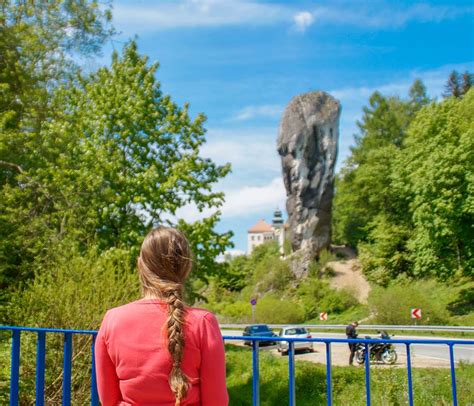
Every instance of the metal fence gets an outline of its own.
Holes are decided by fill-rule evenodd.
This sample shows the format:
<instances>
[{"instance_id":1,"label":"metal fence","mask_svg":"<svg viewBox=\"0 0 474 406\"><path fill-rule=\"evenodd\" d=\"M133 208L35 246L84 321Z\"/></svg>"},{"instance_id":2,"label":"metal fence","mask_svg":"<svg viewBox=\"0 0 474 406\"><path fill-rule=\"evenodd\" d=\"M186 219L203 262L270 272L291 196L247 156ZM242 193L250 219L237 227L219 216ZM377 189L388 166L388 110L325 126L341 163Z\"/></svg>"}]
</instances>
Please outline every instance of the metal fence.
<instances>
[{"instance_id":1,"label":"metal fence","mask_svg":"<svg viewBox=\"0 0 474 406\"><path fill-rule=\"evenodd\" d=\"M326 371L327 405L332 405L332 377L331 344L338 343L362 343L365 347L365 370L366 404L371 405L370 350L369 345L387 342L393 344L402 344L406 346L407 362L408 395L409 405L413 406L413 390L411 356L411 345L426 344L446 345L449 349L452 396L452 405L457 406L456 372L455 368L454 345L474 345L474 340L422 340L379 339L298 338L223 336L224 341L250 341L252 345L253 391L252 405L258 406L260 402L259 355L259 341L283 341L288 342L289 405L294 406L296 402L295 381L295 342L303 342L324 343L326 350ZM73 334L84 334L92 336L91 393L91 405L95 406L99 405L94 364L94 345L97 331L87 330L74 330L4 326L0 326L0 330L12 331L10 378L10 406L17 406L19 402L21 333L26 331L37 333L36 372L36 406L44 406L46 337L47 333L63 334L63 371L62 394L62 405L67 406L71 405L71 383L73 340Z\"/></svg>"},{"instance_id":2,"label":"metal fence","mask_svg":"<svg viewBox=\"0 0 474 406\"><path fill-rule=\"evenodd\" d=\"M372 330L373 331L383 330L390 331L410 331L435 332L447 332L474 333L474 326L448 326L426 325L379 325L359 324L358 329L360 331ZM348 324L302 324L305 328L317 330L339 330L344 331ZM221 324L220 327L226 329L242 329L249 325L247 324ZM268 324L268 327L277 329L282 328L287 326L287 324Z\"/></svg>"}]
</instances>

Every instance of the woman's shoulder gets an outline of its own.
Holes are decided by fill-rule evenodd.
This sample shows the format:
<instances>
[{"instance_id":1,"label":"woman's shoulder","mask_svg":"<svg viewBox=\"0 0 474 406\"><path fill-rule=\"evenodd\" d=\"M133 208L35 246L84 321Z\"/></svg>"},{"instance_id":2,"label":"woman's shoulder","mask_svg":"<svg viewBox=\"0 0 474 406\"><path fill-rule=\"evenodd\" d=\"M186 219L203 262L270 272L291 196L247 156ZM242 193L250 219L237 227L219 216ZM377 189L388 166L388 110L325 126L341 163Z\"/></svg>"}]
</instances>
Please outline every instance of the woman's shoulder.
<instances>
[{"instance_id":1,"label":"woman's shoulder","mask_svg":"<svg viewBox=\"0 0 474 406\"><path fill-rule=\"evenodd\" d=\"M202 320L206 319L208 320L212 320L216 318L214 314L210 311L205 309L194 307L188 307L187 310L190 317L196 319Z\"/></svg>"},{"instance_id":2,"label":"woman's shoulder","mask_svg":"<svg viewBox=\"0 0 474 406\"><path fill-rule=\"evenodd\" d=\"M109 308L106 312L104 318L117 317L125 316L130 314L132 315L136 315L139 309L146 310L150 304L156 305L166 308L167 304L161 300L155 299L139 299L124 304Z\"/></svg>"}]
</instances>

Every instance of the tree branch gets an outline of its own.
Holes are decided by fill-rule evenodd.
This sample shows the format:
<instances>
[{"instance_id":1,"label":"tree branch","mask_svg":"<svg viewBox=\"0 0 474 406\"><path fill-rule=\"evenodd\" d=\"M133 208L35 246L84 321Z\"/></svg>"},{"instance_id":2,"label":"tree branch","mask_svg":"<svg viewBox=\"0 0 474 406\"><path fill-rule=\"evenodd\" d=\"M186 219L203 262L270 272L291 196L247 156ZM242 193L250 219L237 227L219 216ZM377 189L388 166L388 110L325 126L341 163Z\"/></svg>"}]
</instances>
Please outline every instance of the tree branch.
<instances>
[{"instance_id":1,"label":"tree branch","mask_svg":"<svg viewBox=\"0 0 474 406\"><path fill-rule=\"evenodd\" d=\"M3 166L12 169L16 170L18 172L23 174L24 172L24 170L19 165L1 160L0 161L0 166Z\"/></svg>"}]
</instances>

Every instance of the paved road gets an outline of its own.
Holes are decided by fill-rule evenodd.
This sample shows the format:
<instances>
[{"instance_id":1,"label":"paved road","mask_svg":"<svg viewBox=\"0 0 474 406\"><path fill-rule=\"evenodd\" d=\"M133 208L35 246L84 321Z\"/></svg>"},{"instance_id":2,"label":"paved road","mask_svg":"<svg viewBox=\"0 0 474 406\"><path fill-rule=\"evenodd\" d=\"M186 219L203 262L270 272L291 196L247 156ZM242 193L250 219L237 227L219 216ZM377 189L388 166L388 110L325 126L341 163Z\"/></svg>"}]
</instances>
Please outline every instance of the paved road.
<instances>
[{"instance_id":1,"label":"paved road","mask_svg":"<svg viewBox=\"0 0 474 406\"><path fill-rule=\"evenodd\" d=\"M447 345L443 344L418 344L411 346L411 351L413 358L417 359L427 365L431 365L430 359L434 365L440 365L449 366L449 350ZM454 347L455 362L461 361L474 363L474 346L464 345L458 345ZM313 338L345 338L345 334L335 333L312 333ZM347 344L332 344L333 353L342 353L345 361L347 351ZM406 358L406 347L402 344L396 344L396 349L400 359ZM223 330L223 335L242 335L242 330ZM396 339L422 339L425 337L417 336L395 336ZM446 340L446 337L430 337L427 339L434 340ZM375 338L376 334L371 336ZM456 341L456 338L450 339Z\"/></svg>"},{"instance_id":2,"label":"paved road","mask_svg":"<svg viewBox=\"0 0 474 406\"><path fill-rule=\"evenodd\" d=\"M449 362L450 359L448 346L444 344L418 344L411 346L411 353L414 355ZM464 345L454 346L454 354L456 362L462 361L474 363L474 346ZM345 334L331 333L312 333L313 337L336 338L345 338ZM395 344L396 349L399 354L406 354L406 346L402 344ZM409 339L420 340L426 337L416 336L398 336L397 334L396 339ZM449 338L445 337L430 337L425 338L430 340L445 340ZM449 339L456 341L457 339L453 338ZM370 336L376 338L376 335Z\"/></svg>"}]
</instances>

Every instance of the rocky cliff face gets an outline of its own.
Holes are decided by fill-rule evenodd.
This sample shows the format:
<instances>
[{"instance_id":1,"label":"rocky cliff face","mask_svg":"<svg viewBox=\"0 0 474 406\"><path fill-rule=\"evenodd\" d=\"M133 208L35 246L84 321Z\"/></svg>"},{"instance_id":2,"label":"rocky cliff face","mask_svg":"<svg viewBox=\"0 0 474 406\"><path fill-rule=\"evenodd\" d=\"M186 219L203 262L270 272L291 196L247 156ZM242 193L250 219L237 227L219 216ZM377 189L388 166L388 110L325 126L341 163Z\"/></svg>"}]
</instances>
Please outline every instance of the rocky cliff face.
<instances>
[{"instance_id":1,"label":"rocky cliff face","mask_svg":"<svg viewBox=\"0 0 474 406\"><path fill-rule=\"evenodd\" d=\"M300 257L304 263L317 256L322 249L329 246L331 238L331 215L334 181L334 170L337 153L337 145L339 133L339 120L341 109L340 103L330 95L322 91L318 91L295 96L284 111L280 126L278 141L278 151L282 159L283 176L287 194L287 200L286 205L288 214L293 251L301 253ZM305 273L305 269L298 271Z\"/></svg>"}]
</instances>

